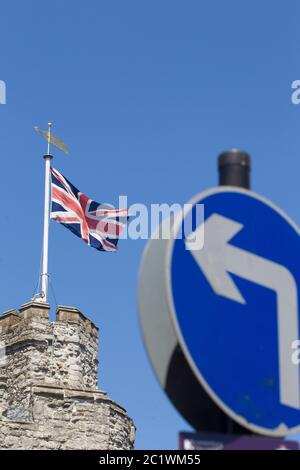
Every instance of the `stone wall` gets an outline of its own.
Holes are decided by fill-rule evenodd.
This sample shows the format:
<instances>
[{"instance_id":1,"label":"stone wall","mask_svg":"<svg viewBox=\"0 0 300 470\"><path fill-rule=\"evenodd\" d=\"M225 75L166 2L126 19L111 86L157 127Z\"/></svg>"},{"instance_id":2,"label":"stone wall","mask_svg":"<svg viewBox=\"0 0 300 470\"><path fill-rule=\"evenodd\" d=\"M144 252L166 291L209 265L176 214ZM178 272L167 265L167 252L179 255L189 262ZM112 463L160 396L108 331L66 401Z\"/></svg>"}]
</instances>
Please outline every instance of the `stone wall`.
<instances>
[{"instance_id":1,"label":"stone wall","mask_svg":"<svg viewBox=\"0 0 300 470\"><path fill-rule=\"evenodd\" d=\"M58 307L55 322L49 321L49 304L32 302L22 306L19 312L15 310L7 312L0 317L0 449L133 449L135 429L133 422L124 409L111 400L104 392L97 390L98 350L98 328L77 309L68 307Z\"/></svg>"}]
</instances>

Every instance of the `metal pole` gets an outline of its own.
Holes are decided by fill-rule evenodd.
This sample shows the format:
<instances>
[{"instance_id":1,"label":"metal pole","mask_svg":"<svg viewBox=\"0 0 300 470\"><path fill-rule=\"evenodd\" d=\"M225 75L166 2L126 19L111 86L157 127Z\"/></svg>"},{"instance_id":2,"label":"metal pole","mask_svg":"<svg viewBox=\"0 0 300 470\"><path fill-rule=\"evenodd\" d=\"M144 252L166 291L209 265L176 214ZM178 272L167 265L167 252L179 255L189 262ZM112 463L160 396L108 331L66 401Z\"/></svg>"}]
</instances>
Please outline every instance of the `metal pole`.
<instances>
[{"instance_id":1,"label":"metal pole","mask_svg":"<svg viewBox=\"0 0 300 470\"><path fill-rule=\"evenodd\" d=\"M246 152L236 149L231 149L233 150L226 151L221 154L218 159L219 179L219 185L234 186L241 187L246 189L250 189L251 158Z\"/></svg>"},{"instance_id":2,"label":"metal pole","mask_svg":"<svg viewBox=\"0 0 300 470\"><path fill-rule=\"evenodd\" d=\"M250 189L251 157L244 151L236 149L231 149L220 154L218 159L219 181L219 186L232 186ZM251 433L235 422L228 416L222 413L220 416L219 427L219 431L228 434L234 433L239 434L249 434Z\"/></svg>"},{"instance_id":3,"label":"metal pole","mask_svg":"<svg viewBox=\"0 0 300 470\"><path fill-rule=\"evenodd\" d=\"M48 255L49 233L50 205L50 163L52 158L53 158L50 154L51 130L52 124L48 122L48 145L47 149L48 153L44 156L45 164L45 183L44 206L44 224L43 243L42 272L41 276L42 288L42 298L43 302L47 303L48 299L48 280L49 276L48 271Z\"/></svg>"}]
</instances>

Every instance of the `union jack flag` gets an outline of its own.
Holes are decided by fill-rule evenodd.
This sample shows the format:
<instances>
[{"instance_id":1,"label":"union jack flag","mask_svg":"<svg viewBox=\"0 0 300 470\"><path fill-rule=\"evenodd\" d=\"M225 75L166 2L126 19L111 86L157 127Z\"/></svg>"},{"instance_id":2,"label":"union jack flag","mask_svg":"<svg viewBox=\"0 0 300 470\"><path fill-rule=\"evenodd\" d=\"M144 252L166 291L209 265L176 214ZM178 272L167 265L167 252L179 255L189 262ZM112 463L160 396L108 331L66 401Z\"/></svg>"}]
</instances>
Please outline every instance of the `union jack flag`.
<instances>
[{"instance_id":1,"label":"union jack flag","mask_svg":"<svg viewBox=\"0 0 300 470\"><path fill-rule=\"evenodd\" d=\"M89 245L100 251L116 251L117 247L118 239L128 219L128 213L127 209L116 209L112 206L105 204L100 204L92 200L82 193L55 169L51 166L51 193L52 199L51 218L62 224Z\"/></svg>"}]
</instances>

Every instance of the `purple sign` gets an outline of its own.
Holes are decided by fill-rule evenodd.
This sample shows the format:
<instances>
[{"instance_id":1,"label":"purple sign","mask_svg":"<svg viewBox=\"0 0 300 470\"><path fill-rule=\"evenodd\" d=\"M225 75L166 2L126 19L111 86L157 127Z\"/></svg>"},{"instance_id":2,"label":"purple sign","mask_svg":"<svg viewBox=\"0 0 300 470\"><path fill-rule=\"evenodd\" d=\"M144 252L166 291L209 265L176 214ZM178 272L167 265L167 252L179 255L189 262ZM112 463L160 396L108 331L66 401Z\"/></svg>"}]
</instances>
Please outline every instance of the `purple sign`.
<instances>
[{"instance_id":1,"label":"purple sign","mask_svg":"<svg viewBox=\"0 0 300 470\"><path fill-rule=\"evenodd\" d=\"M297 441L289 441L278 438L271 438L256 436L251 436L245 435L241 436L237 435L213 433L189 433L181 432L179 435L179 449L182 450L256 450L299 450L300 447Z\"/></svg>"}]
</instances>

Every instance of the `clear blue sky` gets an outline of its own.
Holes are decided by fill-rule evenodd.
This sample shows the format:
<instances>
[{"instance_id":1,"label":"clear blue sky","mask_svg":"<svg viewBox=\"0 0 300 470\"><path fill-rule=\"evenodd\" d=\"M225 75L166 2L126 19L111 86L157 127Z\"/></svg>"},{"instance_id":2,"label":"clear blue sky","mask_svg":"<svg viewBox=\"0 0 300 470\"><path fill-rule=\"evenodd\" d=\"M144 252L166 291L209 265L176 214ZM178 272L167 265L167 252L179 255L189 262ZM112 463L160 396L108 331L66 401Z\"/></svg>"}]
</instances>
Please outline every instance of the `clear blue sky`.
<instances>
[{"instance_id":1,"label":"clear blue sky","mask_svg":"<svg viewBox=\"0 0 300 470\"><path fill-rule=\"evenodd\" d=\"M38 275L42 237L43 165L44 141L32 129L36 124L44 128L49 120L54 121L56 134L70 144L71 156L58 154L54 164L81 190L101 202L117 203L119 194L128 194L129 203L185 202L198 192L216 184L216 155L229 147L242 147L253 156L253 189L274 201L299 223L300 107L291 104L291 81L300 78L300 6L298 1L275 2L218 0L84 1L6 0L0 6L0 80L5 80L7 87L7 104L0 106L0 142L2 205L0 240L1 310L19 306L31 297ZM64 228L53 222L51 226L50 265L53 286L59 303L76 306L92 318L100 328L100 387L125 406L137 425L137 448L176 448L178 431L190 429L166 398L155 378L145 353L139 328L136 300L137 275L145 241L121 241L118 255L97 252L88 247Z\"/></svg>"}]
</instances>

